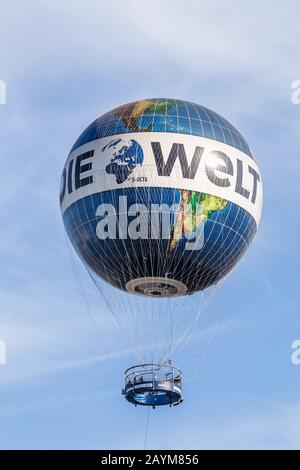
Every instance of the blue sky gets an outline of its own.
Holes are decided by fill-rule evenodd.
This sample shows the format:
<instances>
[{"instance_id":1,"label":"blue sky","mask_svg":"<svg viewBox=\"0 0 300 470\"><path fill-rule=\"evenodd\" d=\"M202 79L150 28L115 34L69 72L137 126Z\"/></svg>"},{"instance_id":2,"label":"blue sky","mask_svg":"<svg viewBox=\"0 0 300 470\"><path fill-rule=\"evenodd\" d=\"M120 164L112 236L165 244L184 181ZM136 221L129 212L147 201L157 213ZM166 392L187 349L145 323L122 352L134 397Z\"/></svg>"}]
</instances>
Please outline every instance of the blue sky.
<instances>
[{"instance_id":1,"label":"blue sky","mask_svg":"<svg viewBox=\"0 0 300 470\"><path fill-rule=\"evenodd\" d=\"M300 106L291 103L291 83L300 78L299 55L300 51L299 2L192 1L116 1L112 3L93 0L77 3L68 0L20 1L1 2L0 27L0 77L7 87L7 105L0 105L1 178L0 195L0 338L7 344L7 364L0 367L0 448L126 448L143 448L146 418L146 410L132 407L121 398L122 372L133 361L125 343L106 320L98 294L77 262L75 276L61 220L58 202L58 190L61 171L70 148L83 129L95 118L118 104L145 97L175 97L200 103L218 112L234 124L249 142L260 165L264 183L264 209L260 229L241 266L210 306L201 331L192 346L200 351L194 359L197 373L185 380L185 404L174 409L150 410L148 448L300 448L300 397L299 390L300 368L291 364L291 342L300 338L299 302L299 237L300 217L295 205L299 197ZM89 304L79 292L76 276L80 278ZM211 345L204 334L209 330L217 331Z\"/></svg>"}]
</instances>

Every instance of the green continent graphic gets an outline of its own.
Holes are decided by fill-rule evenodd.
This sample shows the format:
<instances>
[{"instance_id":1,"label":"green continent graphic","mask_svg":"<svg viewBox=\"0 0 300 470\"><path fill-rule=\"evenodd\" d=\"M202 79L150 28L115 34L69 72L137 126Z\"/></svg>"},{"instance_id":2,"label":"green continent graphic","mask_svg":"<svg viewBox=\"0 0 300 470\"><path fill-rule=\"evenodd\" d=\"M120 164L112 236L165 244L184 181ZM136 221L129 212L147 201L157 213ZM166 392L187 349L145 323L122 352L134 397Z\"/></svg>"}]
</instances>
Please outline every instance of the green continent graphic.
<instances>
[{"instance_id":1,"label":"green continent graphic","mask_svg":"<svg viewBox=\"0 0 300 470\"><path fill-rule=\"evenodd\" d=\"M210 218L215 211L220 211L224 210L228 202L228 201L222 198L204 193L194 192L196 191L181 190L180 206L176 216L175 222L172 228L168 248L168 252L172 252L176 247L178 242L186 233L195 232L204 222Z\"/></svg>"},{"instance_id":2,"label":"green continent graphic","mask_svg":"<svg viewBox=\"0 0 300 470\"><path fill-rule=\"evenodd\" d=\"M152 130L152 125L153 115L167 116L168 111L172 110L176 105L176 100L168 100L168 103L164 100L160 101L147 99L149 100L143 100L115 109L115 116L123 121L126 127L130 130L134 132L146 132ZM139 120L142 116L146 116L149 115L149 124L142 128L139 124Z\"/></svg>"}]
</instances>

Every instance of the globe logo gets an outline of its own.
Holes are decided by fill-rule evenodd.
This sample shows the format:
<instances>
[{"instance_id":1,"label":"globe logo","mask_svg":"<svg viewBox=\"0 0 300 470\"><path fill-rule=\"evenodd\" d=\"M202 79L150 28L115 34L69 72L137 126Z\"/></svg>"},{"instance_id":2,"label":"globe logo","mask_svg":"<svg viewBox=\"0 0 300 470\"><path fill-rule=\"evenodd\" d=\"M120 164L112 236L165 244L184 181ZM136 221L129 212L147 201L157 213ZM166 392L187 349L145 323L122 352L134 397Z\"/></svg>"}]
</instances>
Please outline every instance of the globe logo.
<instances>
[{"instance_id":1,"label":"globe logo","mask_svg":"<svg viewBox=\"0 0 300 470\"><path fill-rule=\"evenodd\" d=\"M106 145L102 148L102 152L107 151L111 152L112 157L109 164L106 167L106 173L115 175L116 181L118 185L126 181L137 165L142 165L144 156L143 155L143 151L141 145L136 141L132 139L127 140L119 138L112 140Z\"/></svg>"}]
</instances>

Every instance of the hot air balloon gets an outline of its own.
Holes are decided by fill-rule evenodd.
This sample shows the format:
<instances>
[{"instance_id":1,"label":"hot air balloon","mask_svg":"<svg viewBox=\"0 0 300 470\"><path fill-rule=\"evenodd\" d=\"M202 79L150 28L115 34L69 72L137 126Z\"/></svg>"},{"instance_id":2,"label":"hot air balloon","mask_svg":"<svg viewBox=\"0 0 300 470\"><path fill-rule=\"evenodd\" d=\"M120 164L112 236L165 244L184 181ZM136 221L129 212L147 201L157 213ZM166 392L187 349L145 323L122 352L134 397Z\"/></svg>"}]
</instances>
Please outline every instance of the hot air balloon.
<instances>
[{"instance_id":1,"label":"hot air balloon","mask_svg":"<svg viewBox=\"0 0 300 470\"><path fill-rule=\"evenodd\" d=\"M182 402L182 372L172 364L172 355L177 346L185 343L195 325L204 294L211 289L233 269L245 252L258 228L262 207L262 184L258 165L248 144L236 128L218 114L202 106L186 101L162 98L141 100L120 106L98 118L87 127L74 144L67 158L61 178L60 201L63 222L70 241L97 286L116 321L129 336L133 349L142 353L140 364L126 370L123 393L130 403L147 406L176 405Z\"/></svg>"}]
</instances>

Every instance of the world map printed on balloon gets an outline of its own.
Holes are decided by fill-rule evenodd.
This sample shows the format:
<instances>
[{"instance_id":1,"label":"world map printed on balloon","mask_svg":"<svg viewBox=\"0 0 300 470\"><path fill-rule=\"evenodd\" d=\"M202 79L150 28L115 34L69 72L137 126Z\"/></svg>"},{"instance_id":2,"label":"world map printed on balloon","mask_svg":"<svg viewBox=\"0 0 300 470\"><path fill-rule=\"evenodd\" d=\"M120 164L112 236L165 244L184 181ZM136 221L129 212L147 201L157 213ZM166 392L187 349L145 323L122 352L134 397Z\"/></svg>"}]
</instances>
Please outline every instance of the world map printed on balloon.
<instances>
[{"instance_id":1,"label":"world map printed on balloon","mask_svg":"<svg viewBox=\"0 0 300 470\"><path fill-rule=\"evenodd\" d=\"M116 182L119 184L127 180L129 176L137 166L143 164L143 152L142 148L137 141L132 139L128 140L117 138L119 139L114 139L102 148L102 151L110 150L112 155L110 162L106 167L106 173L110 174L114 174L116 178Z\"/></svg>"}]
</instances>

